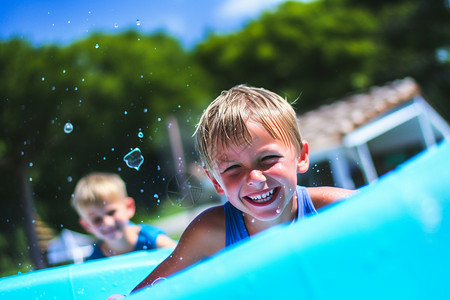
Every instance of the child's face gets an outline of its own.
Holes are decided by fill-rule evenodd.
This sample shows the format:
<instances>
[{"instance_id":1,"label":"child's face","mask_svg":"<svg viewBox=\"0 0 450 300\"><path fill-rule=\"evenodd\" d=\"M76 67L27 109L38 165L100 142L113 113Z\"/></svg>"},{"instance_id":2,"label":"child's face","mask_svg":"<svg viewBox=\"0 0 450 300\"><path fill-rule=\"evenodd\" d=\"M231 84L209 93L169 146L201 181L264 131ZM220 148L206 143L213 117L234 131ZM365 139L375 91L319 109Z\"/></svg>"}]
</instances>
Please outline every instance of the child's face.
<instances>
[{"instance_id":1,"label":"child's face","mask_svg":"<svg viewBox=\"0 0 450 300\"><path fill-rule=\"evenodd\" d=\"M308 155L308 147L305 141L302 153L297 153L293 147L286 146L282 141L275 139L259 124L249 120L247 127L253 139L252 144L239 146L233 145L225 149L219 145L212 172L210 177L218 193L225 194L231 204L246 214L250 215L259 220L273 220L280 216L286 207L291 204L297 183L297 172L306 172L309 166Z\"/></svg>"},{"instance_id":2,"label":"child's face","mask_svg":"<svg viewBox=\"0 0 450 300\"><path fill-rule=\"evenodd\" d=\"M123 235L124 229L127 225L130 219L134 214L135 211L134 206L134 201L131 197L124 200L120 199L106 199L103 206L92 205L83 209L82 217L80 223L85 229L93 234L98 238L102 240L111 241L120 239Z\"/></svg>"}]
</instances>

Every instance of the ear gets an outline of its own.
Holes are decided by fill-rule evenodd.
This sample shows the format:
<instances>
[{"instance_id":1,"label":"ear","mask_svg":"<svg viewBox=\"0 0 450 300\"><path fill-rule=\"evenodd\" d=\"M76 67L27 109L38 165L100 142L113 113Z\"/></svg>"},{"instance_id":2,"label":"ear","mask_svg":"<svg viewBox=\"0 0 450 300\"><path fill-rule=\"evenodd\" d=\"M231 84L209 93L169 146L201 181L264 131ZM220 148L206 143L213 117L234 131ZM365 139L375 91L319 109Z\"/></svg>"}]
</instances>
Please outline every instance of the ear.
<instances>
[{"instance_id":1,"label":"ear","mask_svg":"<svg viewBox=\"0 0 450 300\"><path fill-rule=\"evenodd\" d=\"M297 166L297 172L300 173L305 173L309 168L309 146L306 140L303 140L302 143L303 147L302 148L301 153L299 153L298 161Z\"/></svg>"},{"instance_id":2,"label":"ear","mask_svg":"<svg viewBox=\"0 0 450 300\"><path fill-rule=\"evenodd\" d=\"M92 233L91 229L89 225L84 219L80 218L79 221L80 224L87 232Z\"/></svg>"},{"instance_id":3,"label":"ear","mask_svg":"<svg viewBox=\"0 0 450 300\"><path fill-rule=\"evenodd\" d=\"M206 169L207 168L203 168L206 174L213 184L216 191L218 195L224 195L225 193L218 181L214 178L214 176L209 173Z\"/></svg>"},{"instance_id":4,"label":"ear","mask_svg":"<svg viewBox=\"0 0 450 300\"><path fill-rule=\"evenodd\" d=\"M129 217L130 218L132 218L134 215L136 210L135 203L134 199L130 197L128 197L124 200L126 201L126 205Z\"/></svg>"}]
</instances>

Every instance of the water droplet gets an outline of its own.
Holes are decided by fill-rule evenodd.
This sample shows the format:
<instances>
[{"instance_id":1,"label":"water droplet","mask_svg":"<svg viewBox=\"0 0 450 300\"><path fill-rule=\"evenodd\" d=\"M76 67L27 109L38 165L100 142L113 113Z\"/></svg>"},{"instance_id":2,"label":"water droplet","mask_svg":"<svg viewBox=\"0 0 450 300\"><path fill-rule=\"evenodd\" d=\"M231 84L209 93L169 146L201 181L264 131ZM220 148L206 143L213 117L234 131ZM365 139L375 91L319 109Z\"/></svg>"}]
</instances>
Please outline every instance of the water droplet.
<instances>
[{"instance_id":1,"label":"water droplet","mask_svg":"<svg viewBox=\"0 0 450 300\"><path fill-rule=\"evenodd\" d=\"M127 111L124 111L124 114L127 115Z\"/></svg>"},{"instance_id":2,"label":"water droplet","mask_svg":"<svg viewBox=\"0 0 450 300\"><path fill-rule=\"evenodd\" d=\"M119 26L117 22L114 23L114 28L118 28Z\"/></svg>"},{"instance_id":3,"label":"water droplet","mask_svg":"<svg viewBox=\"0 0 450 300\"><path fill-rule=\"evenodd\" d=\"M99 48L99 44L96 44L95 47L97 50Z\"/></svg>"},{"instance_id":4,"label":"water droplet","mask_svg":"<svg viewBox=\"0 0 450 300\"><path fill-rule=\"evenodd\" d=\"M142 164L144 160L144 157L143 157L139 148L135 148L135 149L131 151L127 154L123 158L126 163L128 167L133 168L137 170L139 170L139 168Z\"/></svg>"},{"instance_id":5,"label":"water droplet","mask_svg":"<svg viewBox=\"0 0 450 300\"><path fill-rule=\"evenodd\" d=\"M72 177L70 176L68 176L67 180L68 182L72 182Z\"/></svg>"},{"instance_id":6,"label":"water droplet","mask_svg":"<svg viewBox=\"0 0 450 300\"><path fill-rule=\"evenodd\" d=\"M158 278L152 282L151 286L152 284L152 286L163 281L167 280L167 278L161 277Z\"/></svg>"},{"instance_id":7,"label":"water droplet","mask_svg":"<svg viewBox=\"0 0 450 300\"><path fill-rule=\"evenodd\" d=\"M139 138L143 138L143 136L144 136L142 132L139 132L138 135Z\"/></svg>"},{"instance_id":8,"label":"water droplet","mask_svg":"<svg viewBox=\"0 0 450 300\"><path fill-rule=\"evenodd\" d=\"M136 25L139 26L141 25L141 22L138 18L136 21Z\"/></svg>"},{"instance_id":9,"label":"water droplet","mask_svg":"<svg viewBox=\"0 0 450 300\"><path fill-rule=\"evenodd\" d=\"M154 196L154 198L158 199L159 195L158 197L158 194L155 193Z\"/></svg>"},{"instance_id":10,"label":"water droplet","mask_svg":"<svg viewBox=\"0 0 450 300\"><path fill-rule=\"evenodd\" d=\"M44 81L45 79L45 77L42 77L41 80Z\"/></svg>"},{"instance_id":11,"label":"water droplet","mask_svg":"<svg viewBox=\"0 0 450 300\"><path fill-rule=\"evenodd\" d=\"M64 68L62 72L64 75L66 72L66 70Z\"/></svg>"},{"instance_id":12,"label":"water droplet","mask_svg":"<svg viewBox=\"0 0 450 300\"><path fill-rule=\"evenodd\" d=\"M143 112L144 110L144 113L147 113L148 109L146 108L144 108Z\"/></svg>"},{"instance_id":13,"label":"water droplet","mask_svg":"<svg viewBox=\"0 0 450 300\"><path fill-rule=\"evenodd\" d=\"M33 167L33 163L31 161L29 164L30 167Z\"/></svg>"},{"instance_id":14,"label":"water droplet","mask_svg":"<svg viewBox=\"0 0 450 300\"><path fill-rule=\"evenodd\" d=\"M279 214L281 213L280 209L276 209L276 213Z\"/></svg>"},{"instance_id":15,"label":"water droplet","mask_svg":"<svg viewBox=\"0 0 450 300\"><path fill-rule=\"evenodd\" d=\"M67 133L67 134L72 132L73 130L73 125L69 122L67 122L64 127L64 132Z\"/></svg>"}]
</instances>

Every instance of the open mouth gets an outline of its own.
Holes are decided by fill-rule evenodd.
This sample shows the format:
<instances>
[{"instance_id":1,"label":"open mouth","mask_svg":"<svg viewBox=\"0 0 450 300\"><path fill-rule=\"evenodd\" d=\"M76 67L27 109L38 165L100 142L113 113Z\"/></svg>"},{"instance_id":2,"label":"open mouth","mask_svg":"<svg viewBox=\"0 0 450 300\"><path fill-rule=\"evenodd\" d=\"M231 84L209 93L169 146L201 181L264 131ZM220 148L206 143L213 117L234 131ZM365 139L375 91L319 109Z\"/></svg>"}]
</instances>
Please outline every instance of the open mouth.
<instances>
[{"instance_id":1,"label":"open mouth","mask_svg":"<svg viewBox=\"0 0 450 300\"><path fill-rule=\"evenodd\" d=\"M118 230L114 228L112 229L110 229L102 231L102 234L105 236L109 236L114 235L116 234Z\"/></svg>"},{"instance_id":2,"label":"open mouth","mask_svg":"<svg viewBox=\"0 0 450 300\"><path fill-rule=\"evenodd\" d=\"M273 202L276 198L277 193L279 189L280 188L276 188L268 190L259 193L255 193L244 197L244 199L254 205L261 206L267 205Z\"/></svg>"}]
</instances>

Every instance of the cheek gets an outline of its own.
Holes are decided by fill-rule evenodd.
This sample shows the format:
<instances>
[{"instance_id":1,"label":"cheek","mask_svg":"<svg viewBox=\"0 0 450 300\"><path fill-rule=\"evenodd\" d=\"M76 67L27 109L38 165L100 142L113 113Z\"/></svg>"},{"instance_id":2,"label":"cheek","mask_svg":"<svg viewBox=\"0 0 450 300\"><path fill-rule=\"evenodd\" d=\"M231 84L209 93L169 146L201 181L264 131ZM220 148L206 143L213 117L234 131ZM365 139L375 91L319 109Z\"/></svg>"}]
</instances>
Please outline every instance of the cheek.
<instances>
[{"instance_id":1,"label":"cheek","mask_svg":"<svg viewBox=\"0 0 450 300\"><path fill-rule=\"evenodd\" d=\"M274 178L278 178L279 181L284 183L285 184L296 184L297 182L297 168L295 164L293 163L286 163L282 164L278 164L273 166L268 173Z\"/></svg>"},{"instance_id":2,"label":"cheek","mask_svg":"<svg viewBox=\"0 0 450 300\"><path fill-rule=\"evenodd\" d=\"M285 177L287 173L288 174L289 174L293 172L294 168L291 164L283 163L278 163L274 165L268 170L266 172L273 176L280 177Z\"/></svg>"},{"instance_id":3,"label":"cheek","mask_svg":"<svg viewBox=\"0 0 450 300\"><path fill-rule=\"evenodd\" d=\"M118 223L126 223L129 218L127 213L126 212L122 212L124 213L116 214L114 217L115 222Z\"/></svg>"},{"instance_id":4,"label":"cheek","mask_svg":"<svg viewBox=\"0 0 450 300\"><path fill-rule=\"evenodd\" d=\"M227 191L229 192L234 189L235 189L236 186L238 186L241 179L237 176L225 176L227 177L222 177L219 183L223 190L224 189L226 193Z\"/></svg>"}]
</instances>

